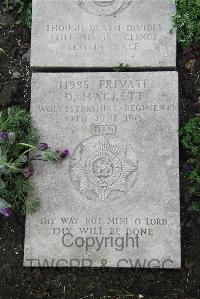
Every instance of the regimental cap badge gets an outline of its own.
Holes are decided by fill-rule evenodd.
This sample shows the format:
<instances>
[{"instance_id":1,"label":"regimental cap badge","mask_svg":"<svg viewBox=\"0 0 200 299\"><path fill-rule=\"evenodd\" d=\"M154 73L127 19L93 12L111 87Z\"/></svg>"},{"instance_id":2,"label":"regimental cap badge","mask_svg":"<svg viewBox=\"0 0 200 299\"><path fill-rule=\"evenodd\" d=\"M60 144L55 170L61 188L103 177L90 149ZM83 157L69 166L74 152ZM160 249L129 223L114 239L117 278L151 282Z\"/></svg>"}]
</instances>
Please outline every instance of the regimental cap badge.
<instances>
[{"instance_id":1,"label":"regimental cap badge","mask_svg":"<svg viewBox=\"0 0 200 299\"><path fill-rule=\"evenodd\" d=\"M77 191L89 199L97 201L109 201L120 197L126 195L130 188L132 188L136 180L138 171L138 161L134 152L130 145L123 140L113 135L100 135L88 138L84 140L78 145L73 154L70 161L71 179Z\"/></svg>"},{"instance_id":2,"label":"regimental cap badge","mask_svg":"<svg viewBox=\"0 0 200 299\"><path fill-rule=\"evenodd\" d=\"M98 0L94 1L84 0L76 0L80 8L81 8L91 14L93 14L99 16L115 16L120 13L124 11L134 0Z\"/></svg>"}]
</instances>

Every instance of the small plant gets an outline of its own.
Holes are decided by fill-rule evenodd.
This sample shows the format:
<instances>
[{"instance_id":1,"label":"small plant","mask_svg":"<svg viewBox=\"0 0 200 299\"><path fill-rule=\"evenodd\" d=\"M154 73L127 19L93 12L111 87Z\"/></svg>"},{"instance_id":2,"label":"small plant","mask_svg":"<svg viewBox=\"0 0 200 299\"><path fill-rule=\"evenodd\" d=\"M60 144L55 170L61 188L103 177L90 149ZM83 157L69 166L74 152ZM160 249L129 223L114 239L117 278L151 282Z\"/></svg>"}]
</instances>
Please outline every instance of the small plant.
<instances>
[{"instance_id":1,"label":"small plant","mask_svg":"<svg viewBox=\"0 0 200 299\"><path fill-rule=\"evenodd\" d=\"M22 24L28 26L29 28L31 27L32 19L32 1L30 0L4 0L4 10L7 12L12 12L15 14L16 24Z\"/></svg>"},{"instance_id":2,"label":"small plant","mask_svg":"<svg viewBox=\"0 0 200 299\"><path fill-rule=\"evenodd\" d=\"M199 22L200 16L200 1L198 0L175 0L175 1L177 5L177 12L175 16L173 18L174 22L174 26L177 30L177 38L180 43L183 47L187 47L192 45L196 46L200 46L200 20Z\"/></svg>"},{"instance_id":3,"label":"small plant","mask_svg":"<svg viewBox=\"0 0 200 299\"><path fill-rule=\"evenodd\" d=\"M188 162L191 166L191 170L189 173L188 178L190 185L189 190L190 194L196 196L196 197L200 197L200 118L196 117L190 119L181 130L181 140L183 145L187 152L189 157ZM200 202L196 201L198 202L193 202L191 208L190 206L190 210L196 211L200 210Z\"/></svg>"},{"instance_id":4,"label":"small plant","mask_svg":"<svg viewBox=\"0 0 200 299\"><path fill-rule=\"evenodd\" d=\"M113 70L115 72L119 72L127 70L128 66L129 68L128 64L126 64L120 63L120 64L114 67Z\"/></svg>"},{"instance_id":5,"label":"small plant","mask_svg":"<svg viewBox=\"0 0 200 299\"><path fill-rule=\"evenodd\" d=\"M52 151L46 143L39 143L39 138L37 130L31 127L31 118L30 113L18 107L14 106L0 112L0 213L6 216L9 216L13 210L17 213L22 213L22 214L35 212L39 207L39 199L33 197L29 197L30 194L33 194L31 184L28 178L32 176L34 172L31 163L33 160L48 161L59 161L69 155L68 149L62 150Z\"/></svg>"}]
</instances>

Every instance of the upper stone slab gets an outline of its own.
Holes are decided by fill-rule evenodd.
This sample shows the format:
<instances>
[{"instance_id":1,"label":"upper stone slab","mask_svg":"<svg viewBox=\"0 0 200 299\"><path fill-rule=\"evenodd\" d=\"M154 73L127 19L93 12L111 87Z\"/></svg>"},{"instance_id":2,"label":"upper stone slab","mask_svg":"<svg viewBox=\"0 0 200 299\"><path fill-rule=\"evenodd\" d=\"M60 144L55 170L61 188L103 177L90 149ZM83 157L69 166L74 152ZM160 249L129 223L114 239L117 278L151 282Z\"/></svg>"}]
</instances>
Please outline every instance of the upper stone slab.
<instances>
[{"instance_id":1,"label":"upper stone slab","mask_svg":"<svg viewBox=\"0 0 200 299\"><path fill-rule=\"evenodd\" d=\"M33 68L58 68L62 67L87 68L110 67L112 68L120 63L127 64L131 67L151 68L156 67L175 67L176 63L176 34L171 32L172 26L172 17L175 13L175 5L169 0L114 0L110 1L66 0L33 0L32 50L31 64Z\"/></svg>"}]
</instances>

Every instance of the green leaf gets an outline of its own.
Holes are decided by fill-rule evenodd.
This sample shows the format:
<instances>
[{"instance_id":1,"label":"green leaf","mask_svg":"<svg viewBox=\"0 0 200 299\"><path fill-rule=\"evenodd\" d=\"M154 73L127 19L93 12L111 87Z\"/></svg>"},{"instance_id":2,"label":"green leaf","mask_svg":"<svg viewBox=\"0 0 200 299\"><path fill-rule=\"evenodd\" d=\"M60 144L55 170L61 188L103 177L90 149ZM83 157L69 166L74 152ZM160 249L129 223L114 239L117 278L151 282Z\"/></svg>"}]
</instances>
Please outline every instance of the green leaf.
<instances>
[{"instance_id":1,"label":"green leaf","mask_svg":"<svg viewBox=\"0 0 200 299\"><path fill-rule=\"evenodd\" d=\"M4 4L4 11L11 12L15 17L15 21L16 25L22 24L27 26L30 27L31 27L32 15L32 1L30 0L23 0L25 1L19 0L3 0Z\"/></svg>"},{"instance_id":2,"label":"green leaf","mask_svg":"<svg viewBox=\"0 0 200 299\"><path fill-rule=\"evenodd\" d=\"M9 203L4 200L5 199L0 198L0 209L6 208L10 208L11 206Z\"/></svg>"},{"instance_id":3,"label":"green leaf","mask_svg":"<svg viewBox=\"0 0 200 299\"><path fill-rule=\"evenodd\" d=\"M38 198L29 198L31 197L27 198L24 209L22 212L24 214L32 214L38 211L40 207L40 202Z\"/></svg>"},{"instance_id":4,"label":"green leaf","mask_svg":"<svg viewBox=\"0 0 200 299\"><path fill-rule=\"evenodd\" d=\"M0 48L0 53L6 54L5 53L5 52L3 48Z\"/></svg>"},{"instance_id":5,"label":"green leaf","mask_svg":"<svg viewBox=\"0 0 200 299\"><path fill-rule=\"evenodd\" d=\"M42 154L43 158L49 161L59 161L60 159L60 158L59 154L55 152L50 150L51 149L48 149L42 152Z\"/></svg>"},{"instance_id":6,"label":"green leaf","mask_svg":"<svg viewBox=\"0 0 200 299\"><path fill-rule=\"evenodd\" d=\"M200 202L192 202L192 204L190 208L188 209L191 211L200 212Z\"/></svg>"},{"instance_id":7,"label":"green leaf","mask_svg":"<svg viewBox=\"0 0 200 299\"><path fill-rule=\"evenodd\" d=\"M115 72L123 71L127 69L129 67L128 64L126 64L120 63L120 64L114 67L113 70Z\"/></svg>"},{"instance_id":8,"label":"green leaf","mask_svg":"<svg viewBox=\"0 0 200 299\"><path fill-rule=\"evenodd\" d=\"M22 143L18 143L18 145L23 145L21 146L29 147L33 149L36 149L36 146L30 144Z\"/></svg>"},{"instance_id":9,"label":"green leaf","mask_svg":"<svg viewBox=\"0 0 200 299\"><path fill-rule=\"evenodd\" d=\"M177 5L177 12L175 16L173 16L174 26L177 30L177 36L178 40L183 47L187 47L192 45L193 44L197 46L197 48L200 44L200 24L199 20L200 12L200 1L198 0L176 0L175 2Z\"/></svg>"}]
</instances>

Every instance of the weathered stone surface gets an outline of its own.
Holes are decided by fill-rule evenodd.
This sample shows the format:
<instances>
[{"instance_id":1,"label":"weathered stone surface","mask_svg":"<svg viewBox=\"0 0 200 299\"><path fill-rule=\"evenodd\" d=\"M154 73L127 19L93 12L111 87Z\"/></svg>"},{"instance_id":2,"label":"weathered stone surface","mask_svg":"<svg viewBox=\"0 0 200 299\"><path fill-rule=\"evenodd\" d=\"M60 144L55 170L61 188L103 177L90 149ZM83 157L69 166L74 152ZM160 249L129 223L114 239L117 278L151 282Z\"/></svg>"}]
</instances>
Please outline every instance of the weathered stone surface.
<instances>
[{"instance_id":1,"label":"weathered stone surface","mask_svg":"<svg viewBox=\"0 0 200 299\"><path fill-rule=\"evenodd\" d=\"M33 0L33 7L32 46L32 57L31 61L32 67L109 67L113 67L121 63L127 64L131 67L175 67L176 63L176 34L171 32L172 27L172 17L175 13L175 6L171 0L115 0L111 1L65 0Z\"/></svg>"},{"instance_id":2,"label":"weathered stone surface","mask_svg":"<svg viewBox=\"0 0 200 299\"><path fill-rule=\"evenodd\" d=\"M43 162L34 162L35 173L33 179L36 196L40 198L42 203L40 211L31 216L27 215L24 266L64 266L155 267L180 268L179 178L178 155L178 81L176 72L142 72L140 73L34 73L32 81L32 96L31 109L34 121L41 133L42 141L46 142L54 149L68 147L70 152L70 158L58 164L50 164Z\"/></svg>"}]
</instances>

